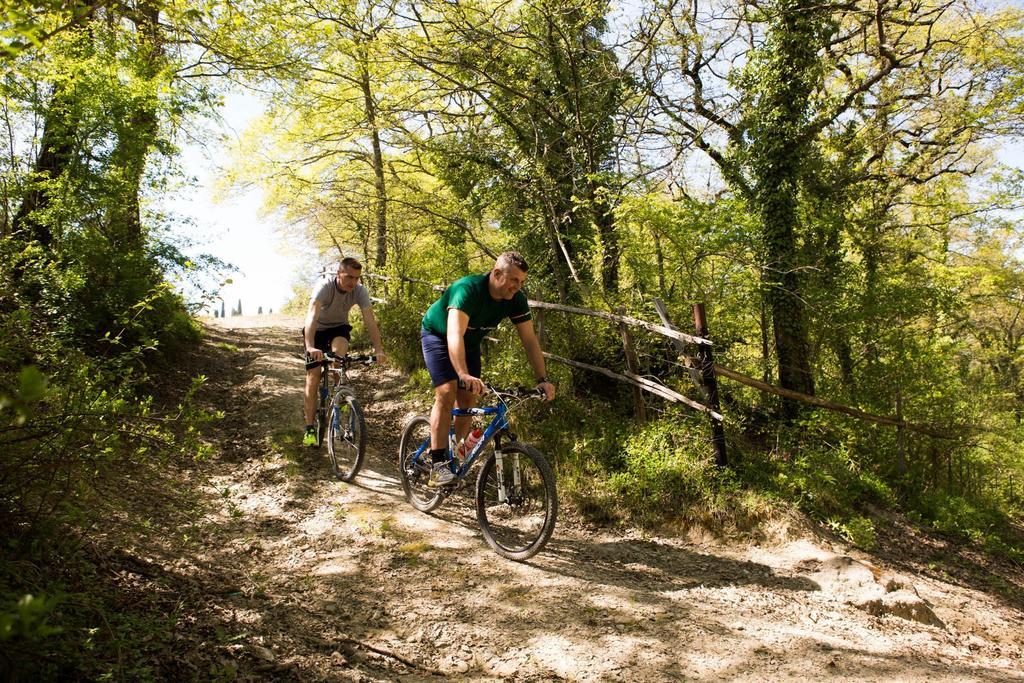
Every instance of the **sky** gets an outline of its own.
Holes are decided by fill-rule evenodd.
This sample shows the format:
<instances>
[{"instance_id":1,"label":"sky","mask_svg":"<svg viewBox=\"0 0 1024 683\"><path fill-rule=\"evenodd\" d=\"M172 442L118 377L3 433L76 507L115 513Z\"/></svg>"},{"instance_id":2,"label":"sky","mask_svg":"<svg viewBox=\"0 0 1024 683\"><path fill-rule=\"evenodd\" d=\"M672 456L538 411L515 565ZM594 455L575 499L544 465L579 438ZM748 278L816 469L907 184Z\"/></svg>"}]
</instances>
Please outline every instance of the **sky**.
<instances>
[{"instance_id":1,"label":"sky","mask_svg":"<svg viewBox=\"0 0 1024 683\"><path fill-rule=\"evenodd\" d=\"M318 263L314 248L296 237L283 235L276 217L261 214L262 194L258 189L233 192L225 196L218 196L217 179L221 168L230 163L233 146L248 125L262 113L262 102L252 94L234 93L226 96L220 113L223 120L220 125L210 124L223 137L204 146L194 143L183 143L179 161L186 174L195 178L195 185L183 189L159 207L180 220L173 229L174 236L192 243L181 250L189 257L210 254L235 266L238 270L220 275L209 273L206 277L206 287L215 286L223 279L229 278L233 281L218 290L228 313L241 301L242 312L246 315L279 310L292 297L293 283L312 282ZM186 297L193 301L198 299L197 289L179 284ZM219 310L221 304L218 300L212 303ZM212 316L212 305L204 310Z\"/></svg>"}]
</instances>

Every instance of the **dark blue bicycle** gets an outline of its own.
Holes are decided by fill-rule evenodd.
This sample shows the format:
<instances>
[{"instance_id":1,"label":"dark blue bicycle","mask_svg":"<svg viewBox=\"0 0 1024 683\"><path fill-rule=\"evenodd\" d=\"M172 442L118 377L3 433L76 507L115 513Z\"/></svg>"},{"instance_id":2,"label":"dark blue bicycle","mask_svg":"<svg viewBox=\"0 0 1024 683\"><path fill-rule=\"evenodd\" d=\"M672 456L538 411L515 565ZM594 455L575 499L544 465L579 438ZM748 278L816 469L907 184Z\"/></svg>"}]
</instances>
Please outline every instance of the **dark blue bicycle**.
<instances>
[{"instance_id":1,"label":"dark blue bicycle","mask_svg":"<svg viewBox=\"0 0 1024 683\"><path fill-rule=\"evenodd\" d=\"M306 370L321 367L321 377L318 391L319 399L314 418L319 447L326 441L333 474L341 481L351 482L358 473L364 459L366 444L365 424L360 405L352 388L348 385L347 368L357 364L371 364L376 362L376 355L337 355L325 351L323 359L316 361L306 360Z\"/></svg>"},{"instance_id":2,"label":"dark blue bicycle","mask_svg":"<svg viewBox=\"0 0 1024 683\"><path fill-rule=\"evenodd\" d=\"M497 399L496 405L468 410L454 409L452 416L492 416L480 439L460 463L452 429L449 438L449 455L456 478L450 483L438 488L427 486L431 468L429 418L424 415L413 417L404 427L400 443L399 468L406 497L413 506L424 512L432 512L452 493L464 487L474 463L483 458L476 485L477 518L486 541L500 556L519 561L529 559L542 549L553 533L557 514L557 497L554 473L546 458L532 446L518 441L511 431L507 416L511 409L510 402L545 398L542 390L520 388L504 390L489 388Z\"/></svg>"}]
</instances>

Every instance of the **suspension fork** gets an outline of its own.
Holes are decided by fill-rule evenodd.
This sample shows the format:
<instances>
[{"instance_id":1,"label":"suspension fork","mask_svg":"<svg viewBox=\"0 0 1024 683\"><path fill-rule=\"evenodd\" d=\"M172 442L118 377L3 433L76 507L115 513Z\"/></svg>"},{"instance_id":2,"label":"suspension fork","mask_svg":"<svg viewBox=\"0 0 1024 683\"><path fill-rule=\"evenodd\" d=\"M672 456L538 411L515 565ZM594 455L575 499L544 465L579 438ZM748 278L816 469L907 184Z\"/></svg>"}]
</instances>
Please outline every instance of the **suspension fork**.
<instances>
[{"instance_id":1,"label":"suspension fork","mask_svg":"<svg viewBox=\"0 0 1024 683\"><path fill-rule=\"evenodd\" d=\"M509 494L505 479L504 460L504 456L501 446L501 436L509 436L513 441L515 437L507 432L507 430L503 430L495 436L494 446L495 450L495 469L498 492L498 503L509 503ZM520 490L521 484L521 478L519 464L519 453L511 453L512 492Z\"/></svg>"}]
</instances>

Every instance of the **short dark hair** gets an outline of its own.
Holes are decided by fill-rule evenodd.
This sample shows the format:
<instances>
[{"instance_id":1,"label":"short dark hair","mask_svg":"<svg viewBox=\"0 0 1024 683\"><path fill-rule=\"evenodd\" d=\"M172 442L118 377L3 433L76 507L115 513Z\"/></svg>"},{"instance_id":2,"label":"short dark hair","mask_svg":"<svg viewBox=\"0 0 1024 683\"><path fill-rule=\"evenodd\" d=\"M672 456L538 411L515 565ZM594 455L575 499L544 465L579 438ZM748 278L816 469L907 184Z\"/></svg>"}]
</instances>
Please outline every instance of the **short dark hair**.
<instances>
[{"instance_id":1,"label":"short dark hair","mask_svg":"<svg viewBox=\"0 0 1024 683\"><path fill-rule=\"evenodd\" d=\"M519 253L515 251L506 251L499 255L496 261L496 267L503 269L510 265L515 267L525 273L528 272L529 267L524 257Z\"/></svg>"},{"instance_id":2,"label":"short dark hair","mask_svg":"<svg viewBox=\"0 0 1024 683\"><path fill-rule=\"evenodd\" d=\"M352 257L344 257L340 262L338 268L339 271L344 268L348 268L354 270L361 271L363 266L356 258Z\"/></svg>"}]
</instances>

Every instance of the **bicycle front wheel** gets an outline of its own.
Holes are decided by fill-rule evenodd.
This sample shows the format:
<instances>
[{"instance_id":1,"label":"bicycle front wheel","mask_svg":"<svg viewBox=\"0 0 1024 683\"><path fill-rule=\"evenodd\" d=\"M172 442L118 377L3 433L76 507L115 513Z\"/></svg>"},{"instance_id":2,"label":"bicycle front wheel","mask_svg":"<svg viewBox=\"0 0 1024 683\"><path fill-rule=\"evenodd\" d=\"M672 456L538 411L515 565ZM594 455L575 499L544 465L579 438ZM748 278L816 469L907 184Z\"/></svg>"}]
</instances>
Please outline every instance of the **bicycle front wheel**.
<instances>
[{"instance_id":1,"label":"bicycle front wheel","mask_svg":"<svg viewBox=\"0 0 1024 683\"><path fill-rule=\"evenodd\" d=\"M557 495L554 473L544 456L532 446L518 442L504 445L501 450L490 454L480 471L476 493L477 517L485 539L495 552L505 558L521 561L531 558L543 548L553 534L557 513Z\"/></svg>"},{"instance_id":2,"label":"bicycle front wheel","mask_svg":"<svg viewBox=\"0 0 1024 683\"><path fill-rule=\"evenodd\" d=\"M323 444L326 436L328 423L326 406L324 400L320 399L315 413L314 424L315 430L317 437L316 447L320 448Z\"/></svg>"},{"instance_id":3,"label":"bicycle front wheel","mask_svg":"<svg viewBox=\"0 0 1024 683\"><path fill-rule=\"evenodd\" d=\"M339 390L334 396L327 412L328 418L327 444L334 476L343 481L351 481L357 474L362 465L365 452L365 424L361 409L355 397Z\"/></svg>"},{"instance_id":4,"label":"bicycle front wheel","mask_svg":"<svg viewBox=\"0 0 1024 683\"><path fill-rule=\"evenodd\" d=\"M429 454L430 436L430 425L427 417L421 415L413 418L406 424L400 440L399 455L399 470L406 498L415 508L423 512L430 512L438 507L444 498L440 492L427 486L431 468L431 459Z\"/></svg>"}]
</instances>

